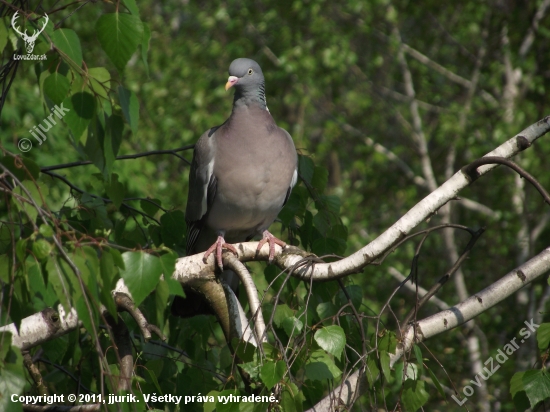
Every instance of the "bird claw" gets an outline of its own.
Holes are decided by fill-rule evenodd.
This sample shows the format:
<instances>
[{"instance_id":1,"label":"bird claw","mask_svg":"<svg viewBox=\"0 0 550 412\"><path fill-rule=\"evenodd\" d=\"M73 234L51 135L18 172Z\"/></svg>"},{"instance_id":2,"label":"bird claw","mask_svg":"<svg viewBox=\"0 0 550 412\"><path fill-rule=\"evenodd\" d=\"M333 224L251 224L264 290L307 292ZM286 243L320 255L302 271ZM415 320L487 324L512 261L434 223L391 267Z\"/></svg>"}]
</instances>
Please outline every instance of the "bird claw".
<instances>
[{"instance_id":1,"label":"bird claw","mask_svg":"<svg viewBox=\"0 0 550 412\"><path fill-rule=\"evenodd\" d=\"M283 241L277 238L273 235L266 229L263 233L263 239L259 242L256 253L259 253L261 249L265 243L269 243L269 255L268 262L271 263L273 262L275 251L275 243L283 248L286 247L286 243Z\"/></svg>"},{"instance_id":2,"label":"bird claw","mask_svg":"<svg viewBox=\"0 0 550 412\"><path fill-rule=\"evenodd\" d=\"M235 247L230 244L226 243L224 238L219 235L216 241L204 254L203 258L203 262L206 263L208 256L214 252L216 252L215 257L216 255L216 262L223 272L222 253L224 248L230 251L238 257L238 253Z\"/></svg>"}]
</instances>

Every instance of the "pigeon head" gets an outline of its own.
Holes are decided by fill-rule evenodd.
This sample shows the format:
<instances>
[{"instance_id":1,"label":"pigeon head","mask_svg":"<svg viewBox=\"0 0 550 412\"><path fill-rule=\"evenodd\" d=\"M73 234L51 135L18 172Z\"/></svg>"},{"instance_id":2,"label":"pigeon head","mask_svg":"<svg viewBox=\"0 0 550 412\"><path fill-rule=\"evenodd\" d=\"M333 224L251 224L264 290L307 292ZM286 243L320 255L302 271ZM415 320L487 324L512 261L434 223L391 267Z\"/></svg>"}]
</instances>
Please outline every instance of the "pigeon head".
<instances>
[{"instance_id":1,"label":"pigeon head","mask_svg":"<svg viewBox=\"0 0 550 412\"><path fill-rule=\"evenodd\" d=\"M245 91L257 89L264 81L264 77L261 68L256 61L246 58L238 58L232 62L229 68L229 77L225 87L227 91L230 87L235 87L239 90Z\"/></svg>"}]
</instances>

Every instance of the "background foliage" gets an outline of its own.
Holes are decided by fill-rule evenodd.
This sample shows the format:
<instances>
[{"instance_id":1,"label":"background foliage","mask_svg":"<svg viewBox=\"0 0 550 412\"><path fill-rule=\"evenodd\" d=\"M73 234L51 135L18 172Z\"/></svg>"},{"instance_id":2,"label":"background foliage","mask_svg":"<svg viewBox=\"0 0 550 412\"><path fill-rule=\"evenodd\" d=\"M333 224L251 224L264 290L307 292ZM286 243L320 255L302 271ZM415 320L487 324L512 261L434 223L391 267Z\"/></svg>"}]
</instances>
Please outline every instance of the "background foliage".
<instances>
[{"instance_id":1,"label":"background foliage","mask_svg":"<svg viewBox=\"0 0 550 412\"><path fill-rule=\"evenodd\" d=\"M130 317L121 314L132 333L136 354L134 392L191 395L237 390L244 394L277 392L285 411L306 409L321 399L357 362L361 353L376 347L375 323L367 317L378 314L398 283L399 273L407 275L416 245L413 240L400 247L379 266L372 266L345 280L345 289L335 282L311 286L291 278L285 285L274 268L250 264L259 290L265 292L263 310L274 326L264 360L241 353L252 382L248 387L240 380L231 352L214 318L175 319L169 315L170 296L179 292L179 285L157 280L161 273L169 273L177 256L184 254L184 219L191 145L209 127L222 123L230 113L232 98L223 89L230 61L243 55L258 60L265 74L269 109L279 124L290 132L299 151L301 180L274 227L277 235L319 255L347 255L369 242L451 174L548 113L547 94L550 86L547 2L479 1L440 2L374 1L288 1L139 2L119 2L0 2L0 48L5 69L13 53L25 54L23 41L9 28L14 9L24 8L35 19L47 12L51 18L33 53L47 55L46 62L20 62L1 74L9 88L0 118L2 165L22 182L0 202L0 278L2 282L2 324L12 323L57 303L76 308L85 328L34 348L31 353L51 393L115 391L105 372L118 373L97 303L103 303L114 316L116 310L109 292L119 277L124 278L148 319L168 336L167 342L144 342ZM460 410L449 395L461 390L474 377L473 356L486 360L518 334L527 319L542 323L550 290L545 281L536 282L467 325L418 347L407 368L416 365L402 384L404 362L390 372L386 360L401 321L415 304L414 294L399 292L381 319L385 334L379 332L378 355L369 357L368 392L356 404L357 411L370 405L393 410L398 402L407 410ZM537 194L507 171L500 169L461 193L471 203L459 202L426 223L426 227L449 221L485 230L454 284L447 285L437 296L450 306L460 301L464 290L474 294L548 245L550 214ZM536 339L530 338L468 401L471 409L511 411L550 397L548 389L526 394L516 373L541 366ZM429 288L451 266L453 241L460 251L468 240L466 235L434 233L424 242L419 262L419 285ZM0 350L4 361L2 393L37 393L16 350L10 350L5 336ZM546 161L550 147L543 139L518 161L548 189L550 182ZM71 111L47 133L47 140L39 145L29 132L49 115L51 107L62 104ZM116 156L178 149L182 151L115 160ZM361 314L364 337L349 306L339 311L350 301ZM55 170L46 167L76 161L89 164ZM31 151L22 154L17 146L23 138L33 143ZM214 406L193 403L184 410L213 410ZM106 351L106 363L98 363L97 346ZM434 313L434 306L425 306L417 317ZM175 405L150 404L173 411ZM271 299L283 288L276 307ZM546 352L545 339L539 341L541 354ZM518 387L510 394L512 375ZM6 152L23 155L18 160Z\"/></svg>"}]
</instances>

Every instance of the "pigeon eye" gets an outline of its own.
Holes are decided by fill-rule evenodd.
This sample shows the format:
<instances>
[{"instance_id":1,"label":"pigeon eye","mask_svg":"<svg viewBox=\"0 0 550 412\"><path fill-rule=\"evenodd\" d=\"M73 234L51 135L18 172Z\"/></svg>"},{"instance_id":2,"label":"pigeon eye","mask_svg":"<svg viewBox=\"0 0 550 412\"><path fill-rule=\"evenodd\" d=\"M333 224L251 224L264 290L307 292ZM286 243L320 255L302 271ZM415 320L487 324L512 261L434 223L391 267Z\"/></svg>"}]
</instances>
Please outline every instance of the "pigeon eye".
<instances>
[{"instance_id":1,"label":"pigeon eye","mask_svg":"<svg viewBox=\"0 0 550 412\"><path fill-rule=\"evenodd\" d=\"M248 71L248 75L251 75L253 73L253 69L250 68Z\"/></svg>"}]
</instances>

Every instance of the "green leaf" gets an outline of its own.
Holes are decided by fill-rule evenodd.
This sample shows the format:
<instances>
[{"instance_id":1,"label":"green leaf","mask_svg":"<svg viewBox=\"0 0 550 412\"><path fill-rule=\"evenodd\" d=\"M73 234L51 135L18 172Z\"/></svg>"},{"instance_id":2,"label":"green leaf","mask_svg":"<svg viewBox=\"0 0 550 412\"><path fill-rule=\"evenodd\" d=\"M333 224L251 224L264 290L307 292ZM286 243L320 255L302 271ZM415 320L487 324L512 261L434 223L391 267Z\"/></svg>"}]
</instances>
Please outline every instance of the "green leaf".
<instances>
[{"instance_id":1,"label":"green leaf","mask_svg":"<svg viewBox=\"0 0 550 412\"><path fill-rule=\"evenodd\" d=\"M47 199L49 191L48 187L44 183L40 182L37 183L25 180L21 182L23 186L26 190L19 186L15 188L14 192L21 197L29 201L18 200L14 200L16 207L27 215L31 221L35 221L38 214L36 208L32 202L33 200L38 207L43 206L43 199ZM30 196L26 193L30 193Z\"/></svg>"},{"instance_id":2,"label":"green leaf","mask_svg":"<svg viewBox=\"0 0 550 412\"><path fill-rule=\"evenodd\" d=\"M67 98L62 103L69 111L65 113L63 118L66 123L72 132L76 140L79 141L83 133L87 128L94 114L95 103L92 95L86 92L78 92Z\"/></svg>"},{"instance_id":3,"label":"green leaf","mask_svg":"<svg viewBox=\"0 0 550 412\"><path fill-rule=\"evenodd\" d=\"M145 67L146 73L148 77L149 75L149 67L147 59L147 54L150 46L149 43L150 43L151 31L149 25L145 23L143 23L143 28L144 28L142 41L141 42L141 51L142 61Z\"/></svg>"},{"instance_id":4,"label":"green leaf","mask_svg":"<svg viewBox=\"0 0 550 412\"><path fill-rule=\"evenodd\" d=\"M340 197L333 195L323 195L319 197L319 201L315 203L318 210L322 209L326 209L331 212L337 214L340 212L340 208L341 202Z\"/></svg>"},{"instance_id":5,"label":"green leaf","mask_svg":"<svg viewBox=\"0 0 550 412\"><path fill-rule=\"evenodd\" d=\"M0 342L2 342L2 346L0 346L0 362L3 364L6 357L9 352L12 348L11 349L12 343L12 333L7 331L5 332L0 332ZM1 21L0 19L0 23L1 25Z\"/></svg>"},{"instance_id":6,"label":"green leaf","mask_svg":"<svg viewBox=\"0 0 550 412\"><path fill-rule=\"evenodd\" d=\"M322 194L324 191L328 182L328 171L325 167L319 166L315 166L311 183L313 187L317 190L319 194Z\"/></svg>"},{"instance_id":7,"label":"green leaf","mask_svg":"<svg viewBox=\"0 0 550 412\"><path fill-rule=\"evenodd\" d=\"M26 180L38 179L40 172L40 167L32 160L28 158L15 157L7 155L0 159L0 163L10 171L17 179L21 181Z\"/></svg>"},{"instance_id":8,"label":"green leaf","mask_svg":"<svg viewBox=\"0 0 550 412\"><path fill-rule=\"evenodd\" d=\"M279 304L281 305L277 305L276 310L275 308L274 322L277 327L282 327L283 321L289 317L290 317L294 316L294 312L288 305L284 304Z\"/></svg>"},{"instance_id":9,"label":"green leaf","mask_svg":"<svg viewBox=\"0 0 550 412\"><path fill-rule=\"evenodd\" d=\"M343 329L340 326L334 325L332 326L324 327L315 333L314 338L318 345L322 348L336 357L340 358L346 342L346 337Z\"/></svg>"},{"instance_id":10,"label":"green leaf","mask_svg":"<svg viewBox=\"0 0 550 412\"><path fill-rule=\"evenodd\" d=\"M131 14L138 16L139 16L139 11L136 3L135 0L123 0L124 5L127 7Z\"/></svg>"},{"instance_id":11,"label":"green leaf","mask_svg":"<svg viewBox=\"0 0 550 412\"><path fill-rule=\"evenodd\" d=\"M309 211L305 211L302 225L300 226L298 230L303 247L307 250L311 248L311 244L313 232L313 214ZM291 218L294 219L294 216Z\"/></svg>"},{"instance_id":12,"label":"green leaf","mask_svg":"<svg viewBox=\"0 0 550 412\"><path fill-rule=\"evenodd\" d=\"M395 333L384 329L382 338L379 340L378 345L379 349L382 350L386 351L389 353L395 353L397 345L397 339Z\"/></svg>"},{"instance_id":13,"label":"green leaf","mask_svg":"<svg viewBox=\"0 0 550 412\"><path fill-rule=\"evenodd\" d=\"M102 173L104 180L107 180L108 176L106 170L105 156L103 152L104 140L104 129L97 117L89 124L87 137L85 142L84 151L88 157L92 162Z\"/></svg>"},{"instance_id":14,"label":"green leaf","mask_svg":"<svg viewBox=\"0 0 550 412\"><path fill-rule=\"evenodd\" d=\"M80 67L82 64L83 57L79 38L75 31L68 29L58 29L53 32L52 40L56 48L66 55L76 66Z\"/></svg>"},{"instance_id":15,"label":"green leaf","mask_svg":"<svg viewBox=\"0 0 550 412\"><path fill-rule=\"evenodd\" d=\"M111 199L118 209L121 205L123 201L125 193L125 189L123 184L118 181L118 174L113 173L109 183L105 185L105 189L109 199Z\"/></svg>"},{"instance_id":16,"label":"green leaf","mask_svg":"<svg viewBox=\"0 0 550 412\"><path fill-rule=\"evenodd\" d=\"M345 243L343 246L340 240L336 239L329 238L323 237L319 237L313 241L312 248L312 252L320 256L328 254L340 254L342 250L342 245L345 250Z\"/></svg>"},{"instance_id":17,"label":"green leaf","mask_svg":"<svg viewBox=\"0 0 550 412\"><path fill-rule=\"evenodd\" d=\"M537 330L537 338L538 346L539 350L544 351L547 349L550 344L550 323L542 323Z\"/></svg>"},{"instance_id":18,"label":"green leaf","mask_svg":"<svg viewBox=\"0 0 550 412\"><path fill-rule=\"evenodd\" d=\"M49 256L49 255L52 250L52 246L49 242L44 239L39 239L33 243L33 253L38 260L42 260Z\"/></svg>"},{"instance_id":19,"label":"green leaf","mask_svg":"<svg viewBox=\"0 0 550 412\"><path fill-rule=\"evenodd\" d=\"M423 369L423 360L421 351L419 346L415 344L413 347L414 351L418 366L419 371L420 373Z\"/></svg>"},{"instance_id":20,"label":"green leaf","mask_svg":"<svg viewBox=\"0 0 550 412\"><path fill-rule=\"evenodd\" d=\"M252 380L256 380L259 379L260 369L261 369L261 365L259 365L255 362L249 362L245 363L241 363L237 365L242 369L249 375ZM240 356L238 357L242 359Z\"/></svg>"},{"instance_id":21,"label":"green leaf","mask_svg":"<svg viewBox=\"0 0 550 412\"><path fill-rule=\"evenodd\" d=\"M158 326L162 331L164 324L164 314L166 309L169 296L169 290L167 284L165 280L161 280L157 285L154 296L155 296L155 300L156 316Z\"/></svg>"},{"instance_id":22,"label":"green leaf","mask_svg":"<svg viewBox=\"0 0 550 412\"><path fill-rule=\"evenodd\" d=\"M163 393L158 382L157 376L153 369L151 364L156 361L151 361L149 362L148 362L145 368L148 373L149 377L153 383L155 388L161 396Z\"/></svg>"},{"instance_id":23,"label":"green leaf","mask_svg":"<svg viewBox=\"0 0 550 412\"><path fill-rule=\"evenodd\" d=\"M523 376L526 372L516 372L511 379L510 384L510 392L513 398L514 397L515 397L518 392L523 391L525 390L523 382Z\"/></svg>"},{"instance_id":24,"label":"green leaf","mask_svg":"<svg viewBox=\"0 0 550 412\"><path fill-rule=\"evenodd\" d=\"M176 211L168 212L162 215L160 219L161 227L161 233L164 244L169 247L173 247L181 242L185 233L186 227L185 218L183 212L179 210L174 210Z\"/></svg>"},{"instance_id":25,"label":"green leaf","mask_svg":"<svg viewBox=\"0 0 550 412\"><path fill-rule=\"evenodd\" d=\"M43 89L44 94L55 104L58 105L66 98L70 88L70 84L68 79L64 76L56 71L49 76L44 80Z\"/></svg>"},{"instance_id":26,"label":"green leaf","mask_svg":"<svg viewBox=\"0 0 550 412\"><path fill-rule=\"evenodd\" d=\"M314 170L314 165L313 160L309 157L303 155L299 155L299 172L301 177L310 185L313 178Z\"/></svg>"},{"instance_id":27,"label":"green leaf","mask_svg":"<svg viewBox=\"0 0 550 412\"><path fill-rule=\"evenodd\" d=\"M70 257L78 268L83 282L86 287L88 296L89 294L94 301L99 301L98 280L100 277L100 264L96 249L89 246L77 247L71 254ZM82 287L79 283L74 285L75 290L82 290Z\"/></svg>"},{"instance_id":28,"label":"green leaf","mask_svg":"<svg viewBox=\"0 0 550 412\"><path fill-rule=\"evenodd\" d=\"M72 296L71 286L75 281L71 278L76 278L76 276L65 260L61 259L53 258L47 261L46 266L46 270L48 274L48 282L52 284L57 297L66 311L69 311L72 306L69 297Z\"/></svg>"},{"instance_id":29,"label":"green leaf","mask_svg":"<svg viewBox=\"0 0 550 412\"><path fill-rule=\"evenodd\" d=\"M144 199L140 200L140 206L141 208L144 212L152 217L154 217L158 210L161 205L161 201L158 199L151 199L148 197L146 198L151 200L149 201Z\"/></svg>"},{"instance_id":30,"label":"green leaf","mask_svg":"<svg viewBox=\"0 0 550 412\"><path fill-rule=\"evenodd\" d=\"M100 296L101 301L106 307L113 318L117 320L117 308L111 293L115 286L118 278L118 269L115 265L113 255L106 250L101 255L100 263L101 285L101 298Z\"/></svg>"},{"instance_id":31,"label":"green leaf","mask_svg":"<svg viewBox=\"0 0 550 412\"><path fill-rule=\"evenodd\" d=\"M134 92L127 89L122 86L119 86L118 91L120 103L124 116L127 122L130 126L134 134L137 132L139 116L139 103L136 96Z\"/></svg>"},{"instance_id":32,"label":"green leaf","mask_svg":"<svg viewBox=\"0 0 550 412\"><path fill-rule=\"evenodd\" d=\"M11 266L11 259L6 254L2 254L1 256L0 254L0 280L5 283L9 283L10 279L11 271L12 264ZM18 241L21 240L20 238Z\"/></svg>"},{"instance_id":33,"label":"green leaf","mask_svg":"<svg viewBox=\"0 0 550 412\"><path fill-rule=\"evenodd\" d=\"M23 393L26 381L23 371L24 371L23 365L15 365L11 363L0 369L0 394L4 394L0 398L0 410L7 412L11 412L22 411L21 403L19 402L11 403L11 395L14 394L18 395ZM20 351L16 347L14 350Z\"/></svg>"},{"instance_id":34,"label":"green leaf","mask_svg":"<svg viewBox=\"0 0 550 412\"><path fill-rule=\"evenodd\" d=\"M110 174L121 144L124 126L122 117L117 115L111 115L106 119L105 133L103 149L105 160L105 166L107 174Z\"/></svg>"},{"instance_id":35,"label":"green leaf","mask_svg":"<svg viewBox=\"0 0 550 412\"><path fill-rule=\"evenodd\" d=\"M405 379L417 380L420 378L418 365L410 362L406 364L405 377Z\"/></svg>"},{"instance_id":36,"label":"green leaf","mask_svg":"<svg viewBox=\"0 0 550 412\"><path fill-rule=\"evenodd\" d=\"M285 225L290 225L294 220L296 216L303 216L306 212L305 208L307 204L308 198L308 194L307 189L299 186L294 188L286 204L281 211L278 216Z\"/></svg>"},{"instance_id":37,"label":"green leaf","mask_svg":"<svg viewBox=\"0 0 550 412\"><path fill-rule=\"evenodd\" d=\"M19 261L23 263L26 259L27 251L27 247L28 239L18 239L16 243L16 256Z\"/></svg>"},{"instance_id":38,"label":"green leaf","mask_svg":"<svg viewBox=\"0 0 550 412\"><path fill-rule=\"evenodd\" d=\"M550 398L550 378L546 372L541 370L528 370L523 374L522 381L524 385L524 389L529 400L532 409L540 402L546 399Z\"/></svg>"},{"instance_id":39,"label":"green leaf","mask_svg":"<svg viewBox=\"0 0 550 412\"><path fill-rule=\"evenodd\" d=\"M346 294L350 297L352 303L357 310L359 310L363 299L364 292L361 286L357 285L349 285L345 287ZM337 299L336 303L338 307L340 307L348 303L348 299L345 293L341 290L338 291Z\"/></svg>"},{"instance_id":40,"label":"green leaf","mask_svg":"<svg viewBox=\"0 0 550 412\"><path fill-rule=\"evenodd\" d=\"M207 400L208 398L209 400L211 395L212 396L214 400L214 402L204 402L204 410L200 412L215 412L216 403L219 392L214 390L211 391L206 395ZM243 365L239 365L237 366L241 366Z\"/></svg>"},{"instance_id":41,"label":"green leaf","mask_svg":"<svg viewBox=\"0 0 550 412\"><path fill-rule=\"evenodd\" d=\"M162 272L165 278L170 281L170 280L179 283L173 279L171 277L175 270L175 265L179 255L174 251L170 250L169 252L161 256L160 259L162 270ZM181 286L179 289L181 290Z\"/></svg>"},{"instance_id":42,"label":"green leaf","mask_svg":"<svg viewBox=\"0 0 550 412\"><path fill-rule=\"evenodd\" d=\"M228 397L231 395L235 396L239 396L240 392L235 389L228 389L220 392L217 397L216 408L216 412L239 412L239 403L227 401Z\"/></svg>"},{"instance_id":43,"label":"green leaf","mask_svg":"<svg viewBox=\"0 0 550 412\"><path fill-rule=\"evenodd\" d=\"M99 314L94 305L90 301L87 296L80 295L82 296L74 302L74 306L77 312L78 318L83 324L84 328L88 331L92 331L98 327L99 323ZM89 333L91 334L93 340L94 338L93 333ZM87 302L88 300L89 306L88 306Z\"/></svg>"},{"instance_id":44,"label":"green leaf","mask_svg":"<svg viewBox=\"0 0 550 412\"><path fill-rule=\"evenodd\" d=\"M334 379L334 377L330 370L328 365L323 362L310 362L305 365L305 373L307 378L312 381L324 381L328 379Z\"/></svg>"},{"instance_id":45,"label":"green leaf","mask_svg":"<svg viewBox=\"0 0 550 412\"><path fill-rule=\"evenodd\" d=\"M525 372L517 372L512 376L510 383L510 392L512 396L515 408L519 411L524 411L530 408L530 403L525 391L524 384L522 380Z\"/></svg>"},{"instance_id":46,"label":"green leaf","mask_svg":"<svg viewBox=\"0 0 550 412\"><path fill-rule=\"evenodd\" d=\"M106 14L102 15L98 20L96 24L96 29L99 41L102 47L119 72L122 73L126 65L139 44L143 37L143 25L139 17L135 15L126 14L118 13Z\"/></svg>"},{"instance_id":47,"label":"green leaf","mask_svg":"<svg viewBox=\"0 0 550 412\"><path fill-rule=\"evenodd\" d=\"M260 374L262 381L266 386L269 389L273 388L283 377L286 370L286 363L283 361L275 362L266 362L261 369Z\"/></svg>"},{"instance_id":48,"label":"green leaf","mask_svg":"<svg viewBox=\"0 0 550 412\"><path fill-rule=\"evenodd\" d=\"M110 89L110 82L111 76L107 69L103 67L97 67L88 69L88 73L90 84L90 89L95 93L104 99L108 99L108 93Z\"/></svg>"},{"instance_id":49,"label":"green leaf","mask_svg":"<svg viewBox=\"0 0 550 412\"><path fill-rule=\"evenodd\" d=\"M331 302L324 302L322 303L321 303L317 306L316 311L320 319L321 320L330 321L330 318L337 314L337 309L335 305Z\"/></svg>"},{"instance_id":50,"label":"green leaf","mask_svg":"<svg viewBox=\"0 0 550 412\"><path fill-rule=\"evenodd\" d=\"M46 237L50 237L53 236L54 233L52 227L46 224L41 224L39 228L39 233L44 236Z\"/></svg>"},{"instance_id":51,"label":"green leaf","mask_svg":"<svg viewBox=\"0 0 550 412\"><path fill-rule=\"evenodd\" d=\"M124 261L120 252L120 251L111 248L109 251L113 257L113 260L115 264L118 268L123 269L125 268Z\"/></svg>"},{"instance_id":52,"label":"green leaf","mask_svg":"<svg viewBox=\"0 0 550 412\"><path fill-rule=\"evenodd\" d=\"M382 368L383 373L386 380L391 383L393 379L391 375L390 362L390 358L389 354L385 351L380 351L380 364Z\"/></svg>"},{"instance_id":53,"label":"green leaf","mask_svg":"<svg viewBox=\"0 0 550 412\"><path fill-rule=\"evenodd\" d=\"M380 370L378 367L377 361L375 357L375 354L371 354L368 358L367 364L366 375L369 386L372 388L377 379L380 372Z\"/></svg>"},{"instance_id":54,"label":"green leaf","mask_svg":"<svg viewBox=\"0 0 550 412\"><path fill-rule=\"evenodd\" d=\"M277 348L270 344L266 342L265 341L262 345L263 349L266 359L275 360L279 359L280 354Z\"/></svg>"},{"instance_id":55,"label":"green leaf","mask_svg":"<svg viewBox=\"0 0 550 412\"><path fill-rule=\"evenodd\" d=\"M305 367L306 376L313 381L317 380L322 381L328 379L335 379L339 377L342 372L336 365L331 357L325 352L321 350L317 350L312 352Z\"/></svg>"},{"instance_id":56,"label":"green leaf","mask_svg":"<svg viewBox=\"0 0 550 412\"><path fill-rule=\"evenodd\" d=\"M401 399L405 408L406 412L414 412L421 408L428 400L429 396L425 388L425 382L416 380L406 380L404 384Z\"/></svg>"},{"instance_id":57,"label":"green leaf","mask_svg":"<svg viewBox=\"0 0 550 412\"><path fill-rule=\"evenodd\" d=\"M432 382L438 391L441 396L445 399L446 399L446 395L439 381L434 373L431 369L427 368L427 370L431 378Z\"/></svg>"},{"instance_id":58,"label":"green leaf","mask_svg":"<svg viewBox=\"0 0 550 412\"><path fill-rule=\"evenodd\" d=\"M297 317L292 316L287 318L283 320L282 324L283 328L289 337L294 335L294 336L298 334L302 331L303 327L303 322L296 318Z\"/></svg>"},{"instance_id":59,"label":"green leaf","mask_svg":"<svg viewBox=\"0 0 550 412\"><path fill-rule=\"evenodd\" d=\"M165 282L168 288L169 294L169 295L173 295L185 297L185 294L182 287L180 283L174 279L168 277L167 279L165 276Z\"/></svg>"},{"instance_id":60,"label":"green leaf","mask_svg":"<svg viewBox=\"0 0 550 412\"><path fill-rule=\"evenodd\" d=\"M134 303L138 306L146 298L148 294L154 290L160 279L162 272L162 266L159 258L144 252L126 252L121 255L126 269L121 269L121 275L132 296Z\"/></svg>"},{"instance_id":61,"label":"green leaf","mask_svg":"<svg viewBox=\"0 0 550 412\"><path fill-rule=\"evenodd\" d=\"M231 344L235 348L235 352L239 359L240 359L244 362L252 362L253 359L256 352L256 347L249 343L245 341L241 340L237 338L233 338Z\"/></svg>"},{"instance_id":62,"label":"green leaf","mask_svg":"<svg viewBox=\"0 0 550 412\"><path fill-rule=\"evenodd\" d=\"M285 412L300 412L304 410L302 404L305 399L303 394L296 385L290 382L286 382L282 387L283 388L281 392L280 399L281 410Z\"/></svg>"},{"instance_id":63,"label":"green leaf","mask_svg":"<svg viewBox=\"0 0 550 412\"><path fill-rule=\"evenodd\" d=\"M3 19L0 19L0 52L2 52L8 43L8 39L9 33L5 23L4 23Z\"/></svg>"}]
</instances>

